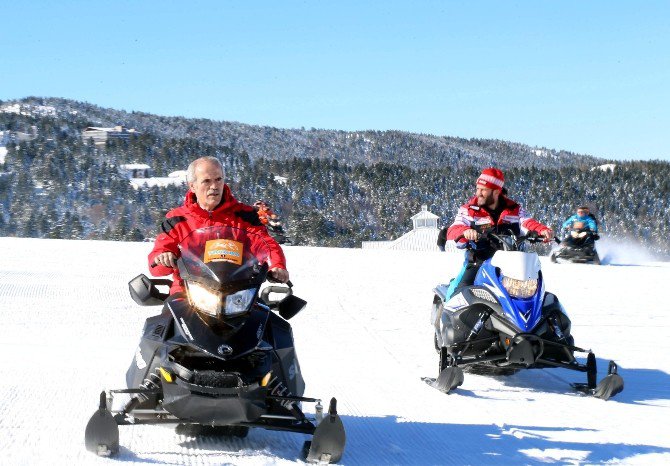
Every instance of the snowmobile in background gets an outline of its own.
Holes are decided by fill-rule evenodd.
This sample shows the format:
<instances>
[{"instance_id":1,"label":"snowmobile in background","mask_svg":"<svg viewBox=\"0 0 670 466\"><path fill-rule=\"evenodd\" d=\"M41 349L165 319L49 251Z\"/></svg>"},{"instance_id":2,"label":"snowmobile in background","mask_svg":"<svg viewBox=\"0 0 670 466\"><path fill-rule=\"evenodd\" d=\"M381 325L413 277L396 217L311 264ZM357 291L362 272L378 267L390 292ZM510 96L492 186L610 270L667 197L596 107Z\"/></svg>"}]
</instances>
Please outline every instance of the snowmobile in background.
<instances>
[{"instance_id":1,"label":"snowmobile in background","mask_svg":"<svg viewBox=\"0 0 670 466\"><path fill-rule=\"evenodd\" d=\"M179 244L181 253L177 263L187 291L169 296L157 288L172 284L169 279L153 279L140 275L129 282L131 297L140 305L163 305L162 314L146 319L141 341L126 375L127 389L103 391L100 395L99 408L90 419L85 432L85 447L100 456L114 455L119 449L119 426L145 424L177 424L177 432L245 437L251 427L287 431L312 435L311 441L304 442L303 455L308 462L337 462L342 456L345 445L345 429L337 412L336 399L331 399L326 414L320 400L303 396L305 386L296 355L291 327L287 321L303 309L307 303L292 294L292 284L261 287L267 278L269 250L265 242L250 232L231 227L216 226L196 230ZM315 403L315 418L308 418L302 410L301 403Z\"/></svg>"},{"instance_id":2,"label":"snowmobile in background","mask_svg":"<svg viewBox=\"0 0 670 466\"><path fill-rule=\"evenodd\" d=\"M463 368L486 374L511 374L521 369L558 367L586 373L587 383L571 384L576 390L606 400L623 390L624 385L616 364L610 360L607 375L597 384L596 357L592 351L576 347L571 332L571 322L557 297L546 290L538 256L535 252L525 252L525 242L532 243L542 241L534 232L521 236L488 232L481 234L496 250L492 258L486 260L479 269L473 285L461 288L451 296L447 296L448 284L435 287L431 319L435 330L434 341L439 357L439 370L437 379L425 379L435 387L447 394L462 384L464 379ZM574 356L575 352L586 353L586 364L580 363ZM467 247L476 247L476 243L470 242Z\"/></svg>"},{"instance_id":3,"label":"snowmobile in background","mask_svg":"<svg viewBox=\"0 0 670 466\"><path fill-rule=\"evenodd\" d=\"M269 205L265 201L257 200L253 205L257 212L260 220L266 227L270 235L280 244L291 244L291 240L287 236L280 218L276 213L272 211Z\"/></svg>"},{"instance_id":4,"label":"snowmobile in background","mask_svg":"<svg viewBox=\"0 0 670 466\"><path fill-rule=\"evenodd\" d=\"M560 246L550 254L550 260L555 263L571 262L576 263L587 263L599 265L601 262L597 251L595 247L595 241L600 238L598 234L588 229L575 228L567 232L562 241L555 237L555 240Z\"/></svg>"}]
</instances>

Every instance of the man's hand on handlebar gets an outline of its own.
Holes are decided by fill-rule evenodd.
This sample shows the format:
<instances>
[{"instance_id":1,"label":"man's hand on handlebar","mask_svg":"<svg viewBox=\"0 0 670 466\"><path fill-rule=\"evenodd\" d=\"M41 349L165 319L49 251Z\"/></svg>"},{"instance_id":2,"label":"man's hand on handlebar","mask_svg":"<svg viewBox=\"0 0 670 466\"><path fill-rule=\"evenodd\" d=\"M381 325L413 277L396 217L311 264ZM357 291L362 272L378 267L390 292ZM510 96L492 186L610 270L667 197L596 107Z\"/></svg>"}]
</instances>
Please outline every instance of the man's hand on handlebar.
<instances>
[{"instance_id":1,"label":"man's hand on handlebar","mask_svg":"<svg viewBox=\"0 0 670 466\"><path fill-rule=\"evenodd\" d=\"M463 237L469 241L476 241L480 238L481 234L475 230L473 229L468 229L463 232Z\"/></svg>"},{"instance_id":2,"label":"man's hand on handlebar","mask_svg":"<svg viewBox=\"0 0 670 466\"><path fill-rule=\"evenodd\" d=\"M552 241L554 234L553 230L549 228L547 228L540 233L540 235L544 237L544 242L546 243Z\"/></svg>"},{"instance_id":3,"label":"man's hand on handlebar","mask_svg":"<svg viewBox=\"0 0 670 466\"><path fill-rule=\"evenodd\" d=\"M269 276L270 280L282 283L287 283L289 280L289 272L282 268L276 267L269 270Z\"/></svg>"},{"instance_id":4,"label":"man's hand on handlebar","mask_svg":"<svg viewBox=\"0 0 670 466\"><path fill-rule=\"evenodd\" d=\"M177 259L175 254L171 252L165 252L159 254L154 258L154 262L156 265L160 265L171 268L176 268L176 259Z\"/></svg>"}]
</instances>

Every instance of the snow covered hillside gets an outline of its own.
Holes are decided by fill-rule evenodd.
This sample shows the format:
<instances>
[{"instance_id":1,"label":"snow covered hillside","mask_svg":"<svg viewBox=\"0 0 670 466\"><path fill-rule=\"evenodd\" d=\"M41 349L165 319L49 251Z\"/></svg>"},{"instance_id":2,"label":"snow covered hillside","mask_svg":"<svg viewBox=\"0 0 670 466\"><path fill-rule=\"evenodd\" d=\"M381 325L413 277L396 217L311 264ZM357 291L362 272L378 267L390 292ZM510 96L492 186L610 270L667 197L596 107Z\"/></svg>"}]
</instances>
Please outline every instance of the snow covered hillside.
<instances>
[{"instance_id":1,"label":"snow covered hillside","mask_svg":"<svg viewBox=\"0 0 670 466\"><path fill-rule=\"evenodd\" d=\"M465 373L465 383L454 393L446 396L425 384L420 377L437 375L437 361L429 321L432 287L454 275L462 262L459 254L290 247L286 251L295 293L309 302L307 309L292 320L297 349L307 386L306 395L321 398L336 396L348 436L343 465L425 464L670 464L670 438L666 427L670 416L670 303L665 292L670 280L670 263L633 264L633 260L617 264L613 249L609 266L557 265L541 258L548 290L557 294L570 314L577 346L594 349L602 377L609 359L615 360L625 381L625 391L607 402L573 393L568 382L585 382L585 375L560 369L526 371L508 377L487 377ZM0 309L2 320L0 327L0 461L3 465L152 463L197 465L224 464L298 464L303 435L257 430L244 439L195 438L177 435L172 427L136 426L120 428L121 451L116 460L98 458L84 449L84 429L103 388L123 388L125 372L133 356L145 318L157 313L159 308L138 307L128 296L127 281L146 270L146 256L152 244L0 238Z\"/></svg>"}]
</instances>

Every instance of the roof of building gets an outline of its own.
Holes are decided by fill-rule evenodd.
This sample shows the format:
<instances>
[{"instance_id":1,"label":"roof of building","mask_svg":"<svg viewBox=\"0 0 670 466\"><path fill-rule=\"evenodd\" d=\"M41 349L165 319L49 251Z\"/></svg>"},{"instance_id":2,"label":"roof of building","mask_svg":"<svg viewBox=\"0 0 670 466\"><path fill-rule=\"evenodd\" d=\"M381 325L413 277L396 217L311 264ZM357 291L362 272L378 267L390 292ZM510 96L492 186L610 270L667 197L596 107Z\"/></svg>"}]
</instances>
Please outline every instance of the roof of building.
<instances>
[{"instance_id":1,"label":"roof of building","mask_svg":"<svg viewBox=\"0 0 670 466\"><path fill-rule=\"evenodd\" d=\"M421 219L439 219L439 216L436 215L427 210L427 206L423 205L425 206L422 206L422 211L418 213L411 217L412 220Z\"/></svg>"}]
</instances>

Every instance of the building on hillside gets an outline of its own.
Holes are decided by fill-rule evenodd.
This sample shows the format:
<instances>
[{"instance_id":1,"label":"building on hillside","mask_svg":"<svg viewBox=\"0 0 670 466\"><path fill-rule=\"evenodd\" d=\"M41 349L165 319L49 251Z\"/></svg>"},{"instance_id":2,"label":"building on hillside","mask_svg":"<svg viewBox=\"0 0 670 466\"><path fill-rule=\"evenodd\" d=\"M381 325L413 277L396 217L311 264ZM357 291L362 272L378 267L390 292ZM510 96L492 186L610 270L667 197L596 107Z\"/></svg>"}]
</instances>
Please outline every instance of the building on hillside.
<instances>
[{"instance_id":1,"label":"building on hillside","mask_svg":"<svg viewBox=\"0 0 670 466\"><path fill-rule=\"evenodd\" d=\"M14 143L18 144L22 142L27 142L37 139L38 133L37 126L32 125L29 133L18 131L0 131L0 145L5 146L9 143Z\"/></svg>"},{"instance_id":2,"label":"building on hillside","mask_svg":"<svg viewBox=\"0 0 670 466\"><path fill-rule=\"evenodd\" d=\"M169 173L167 177L157 177L153 176L153 170L148 164L134 163L129 164L121 164L118 168L119 173L127 178L135 189L156 187L177 186L182 185L186 183L186 170L180 170Z\"/></svg>"},{"instance_id":3,"label":"building on hillside","mask_svg":"<svg viewBox=\"0 0 670 466\"><path fill-rule=\"evenodd\" d=\"M389 241L366 241L362 243L362 249L369 249L406 250L421 251L439 251L437 244L437 240L439 232L438 223L439 217L428 210L426 205L422 205L420 212L411 217L413 229L395 240ZM446 244L447 250L455 250L454 244Z\"/></svg>"},{"instance_id":4,"label":"building on hillside","mask_svg":"<svg viewBox=\"0 0 670 466\"><path fill-rule=\"evenodd\" d=\"M128 179L139 178L150 178L151 176L152 170L150 166L146 164L134 163L129 164L121 164L119 167L119 173L128 178Z\"/></svg>"},{"instance_id":5,"label":"building on hillside","mask_svg":"<svg viewBox=\"0 0 670 466\"><path fill-rule=\"evenodd\" d=\"M144 178L140 177L131 179L130 182L135 189L156 187L179 186L187 183L186 178L186 170L180 170L169 173L167 177L148 177Z\"/></svg>"},{"instance_id":6,"label":"building on hillside","mask_svg":"<svg viewBox=\"0 0 670 466\"><path fill-rule=\"evenodd\" d=\"M119 125L112 128L96 127L88 127L82 131L82 140L85 142L92 138L95 144L105 144L108 139L129 139L132 135L136 135L140 134L134 129L128 129L124 126Z\"/></svg>"}]
</instances>

